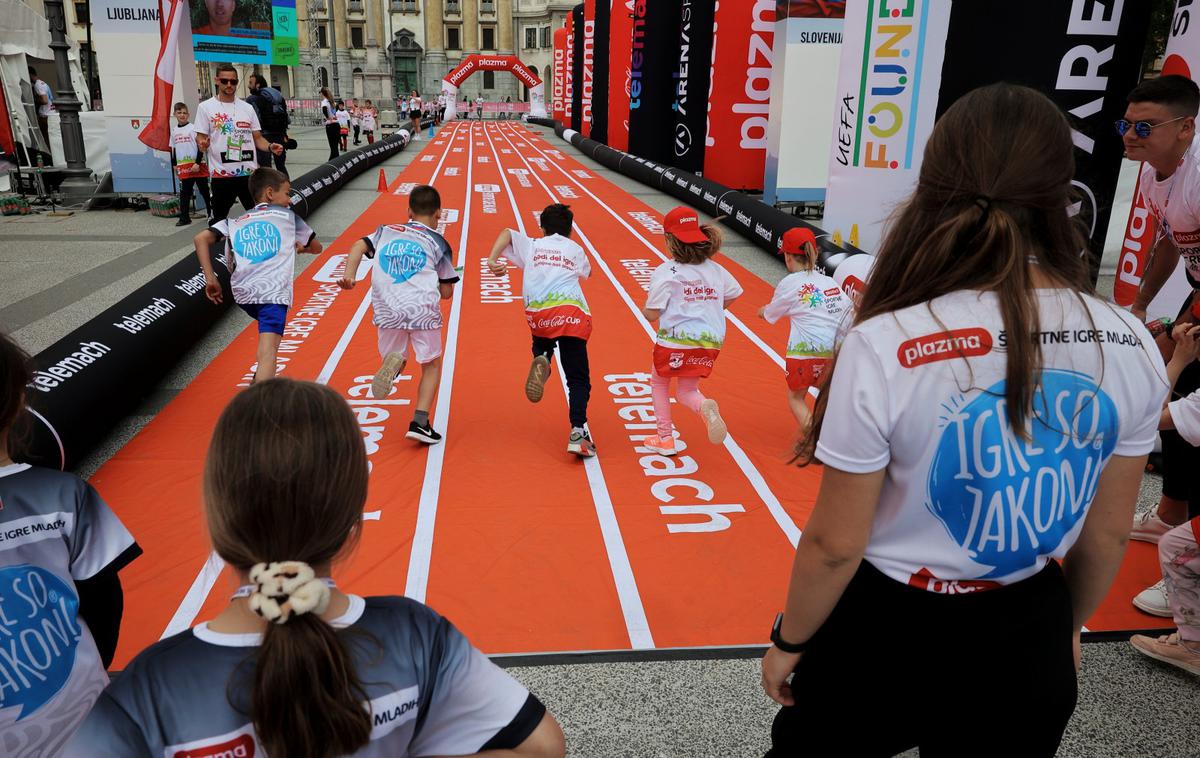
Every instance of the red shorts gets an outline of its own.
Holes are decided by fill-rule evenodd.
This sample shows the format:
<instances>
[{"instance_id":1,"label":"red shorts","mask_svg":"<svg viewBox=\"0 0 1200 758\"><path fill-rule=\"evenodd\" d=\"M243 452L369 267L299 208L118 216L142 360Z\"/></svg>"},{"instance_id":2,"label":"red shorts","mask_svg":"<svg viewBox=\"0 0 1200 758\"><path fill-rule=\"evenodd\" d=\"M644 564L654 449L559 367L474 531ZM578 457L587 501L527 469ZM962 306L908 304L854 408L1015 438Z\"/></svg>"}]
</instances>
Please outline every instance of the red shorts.
<instances>
[{"instance_id":1,"label":"red shorts","mask_svg":"<svg viewBox=\"0 0 1200 758\"><path fill-rule=\"evenodd\" d=\"M826 357L813 357L791 358L785 359L787 384L790 390L797 391L818 384L820 378L832 360Z\"/></svg>"},{"instance_id":2,"label":"red shorts","mask_svg":"<svg viewBox=\"0 0 1200 758\"><path fill-rule=\"evenodd\" d=\"M657 375L665 377L697 377L704 378L709 376L719 352L717 349L691 348L681 348L655 344L653 354L653 364Z\"/></svg>"}]
</instances>

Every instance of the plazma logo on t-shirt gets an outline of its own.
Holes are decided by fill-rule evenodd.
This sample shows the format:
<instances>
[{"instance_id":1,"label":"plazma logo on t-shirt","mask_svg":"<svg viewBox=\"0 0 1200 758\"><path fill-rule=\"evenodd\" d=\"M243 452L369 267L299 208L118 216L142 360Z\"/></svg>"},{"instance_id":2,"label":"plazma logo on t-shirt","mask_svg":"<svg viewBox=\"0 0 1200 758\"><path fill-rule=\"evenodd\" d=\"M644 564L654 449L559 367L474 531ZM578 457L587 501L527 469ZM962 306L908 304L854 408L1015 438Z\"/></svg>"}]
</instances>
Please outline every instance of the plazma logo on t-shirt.
<instances>
[{"instance_id":1,"label":"plazma logo on t-shirt","mask_svg":"<svg viewBox=\"0 0 1200 758\"><path fill-rule=\"evenodd\" d=\"M992 569L981 578L1003 577L1036 564L1038 556L1052 553L1082 518L1094 495L1101 470L1116 445L1119 417L1114 402L1086 374L1057 370L1045 370L1033 395L1034 418L1029 422L1030 441L1021 440L1006 420L1005 381L1000 381L963 406L962 394L943 405L942 433L928 477L929 508L973 561Z\"/></svg>"},{"instance_id":2,"label":"plazma logo on t-shirt","mask_svg":"<svg viewBox=\"0 0 1200 758\"><path fill-rule=\"evenodd\" d=\"M279 253L281 245L281 236L279 230L272 224L266 221L252 221L235 229L232 241L233 249L237 255L253 264L262 263L272 258Z\"/></svg>"},{"instance_id":3,"label":"plazma logo on t-shirt","mask_svg":"<svg viewBox=\"0 0 1200 758\"><path fill-rule=\"evenodd\" d=\"M424 248L419 244L410 240L392 240L384 245L379 253L380 264L384 273L388 275L397 284L406 282L424 268L426 261L426 254Z\"/></svg>"},{"instance_id":4,"label":"plazma logo on t-shirt","mask_svg":"<svg viewBox=\"0 0 1200 758\"><path fill-rule=\"evenodd\" d=\"M0 710L20 707L17 722L36 712L62 689L71 675L82 630L77 621L78 600L71 587L56 575L37 566L22 564L0 568Z\"/></svg>"}]
</instances>

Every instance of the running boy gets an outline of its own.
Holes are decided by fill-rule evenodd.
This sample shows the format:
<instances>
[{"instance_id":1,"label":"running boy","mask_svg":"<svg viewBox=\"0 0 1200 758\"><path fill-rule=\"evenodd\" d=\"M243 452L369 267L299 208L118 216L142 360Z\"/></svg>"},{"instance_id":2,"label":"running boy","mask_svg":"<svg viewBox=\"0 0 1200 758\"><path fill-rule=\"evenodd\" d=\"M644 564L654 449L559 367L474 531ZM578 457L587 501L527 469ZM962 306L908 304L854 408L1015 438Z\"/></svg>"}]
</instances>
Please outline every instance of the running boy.
<instances>
[{"instance_id":1,"label":"running boy","mask_svg":"<svg viewBox=\"0 0 1200 758\"><path fill-rule=\"evenodd\" d=\"M206 209L211 213L211 202L208 179L208 166L200 160L202 155L197 146L195 127L189 122L190 114L187 105L182 102L176 102L172 108L176 121L171 130L172 149L174 154L177 175L180 181L180 214L176 226L191 224L190 211L194 192L197 188L204 200Z\"/></svg>"},{"instance_id":2,"label":"running boy","mask_svg":"<svg viewBox=\"0 0 1200 758\"><path fill-rule=\"evenodd\" d=\"M834 280L816 270L817 256L816 238L808 228L796 227L785 232L782 239L782 250L789 273L779 284L770 303L760 309L759 315L771 324L786 316L790 318L790 331L786 356L786 378L789 391L789 405L802 431L806 431L811 423L811 414L805 402L810 387L817 385L822 374L831 361L839 328L851 308L851 303Z\"/></svg>"},{"instance_id":3,"label":"running boy","mask_svg":"<svg viewBox=\"0 0 1200 758\"><path fill-rule=\"evenodd\" d=\"M212 265L210 247L223 238L227 261L232 264L231 285L235 303L258 322L259 338L254 382L275 377L278 349L292 299L296 252L319 254L323 248L313 230L290 209L290 183L286 176L273 168L259 167L249 176L249 190L257 203L252 210L235 219L224 219L195 236L194 243L205 277L206 296L214 303L222 302L223 294Z\"/></svg>"},{"instance_id":4,"label":"running boy","mask_svg":"<svg viewBox=\"0 0 1200 758\"><path fill-rule=\"evenodd\" d=\"M436 229L441 212L440 194L433 186L423 185L413 189L409 197L409 222L405 224L382 225L373 234L355 242L350 249L340 286L347 291L355 286L358 267L363 255L374 259L371 292L380 354L384 358L371 384L372 396L380 400L391 393L393 383L405 366L410 344L413 356L422 367L414 416L405 437L427 444L437 444L443 437L431 427L429 413L440 378L442 349L441 332L443 321L439 301L452 298L454 284L459 280L448 243Z\"/></svg>"},{"instance_id":5,"label":"running boy","mask_svg":"<svg viewBox=\"0 0 1200 758\"><path fill-rule=\"evenodd\" d=\"M710 259L720 251L723 236L713 225L700 225L697 212L687 207L676 207L664 218L664 233L668 250L673 260L660 265L652 274L643 315L650 321L659 321L654 351L651 382L653 402L657 424L657 436L646 437L642 445L662 455L675 455L677 451L671 418L670 380L678 377L677 401L702 416L711 443L720 444L728 431L715 400L705 398L698 389L700 379L710 374L723 343L725 332L725 310L744 290L723 267Z\"/></svg>"},{"instance_id":6,"label":"running boy","mask_svg":"<svg viewBox=\"0 0 1200 758\"><path fill-rule=\"evenodd\" d=\"M569 238L574 215L567 205L551 204L540 213L540 224L545 236L534 240L517 231L506 229L498 237L488 259L488 267L495 275L503 275L507 270L506 264L498 259L502 255L516 267L524 270L523 290L526 318L532 333L532 351L534 356L525 385L526 399L536 403L542 398L551 367L550 360L557 345L568 386L570 433L567 451L582 457L595 455L595 448L586 429L587 411L591 385L586 342L592 330L592 320L579 281L590 276L590 263L584 250Z\"/></svg>"}]
</instances>

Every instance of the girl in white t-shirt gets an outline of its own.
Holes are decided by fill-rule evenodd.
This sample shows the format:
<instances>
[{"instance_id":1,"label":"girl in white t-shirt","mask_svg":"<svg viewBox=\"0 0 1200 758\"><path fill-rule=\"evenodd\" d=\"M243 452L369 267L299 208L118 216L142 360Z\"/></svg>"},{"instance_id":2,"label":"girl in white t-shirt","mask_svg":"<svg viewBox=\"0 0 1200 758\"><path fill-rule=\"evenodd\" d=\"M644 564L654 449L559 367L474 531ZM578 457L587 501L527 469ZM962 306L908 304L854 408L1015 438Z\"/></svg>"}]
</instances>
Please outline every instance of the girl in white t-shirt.
<instances>
[{"instance_id":1,"label":"girl in white t-shirt","mask_svg":"<svg viewBox=\"0 0 1200 758\"><path fill-rule=\"evenodd\" d=\"M697 211L681 206L670 211L663 220L666 244L673 260L662 264L652 273L643 314L650 321L659 321L654 347L651 383L658 434L644 438L642 445L661 455L675 455L677 451L671 414L670 383L673 377L678 381L676 395L678 402L701 416L706 426L710 443L719 444L725 439L727 428L715 400L706 398L699 390L699 381L710 374L724 341L725 329L724 309L742 294L743 289L723 267L710 259L720 251L722 239L719 231L711 225L700 225Z\"/></svg>"},{"instance_id":2,"label":"girl in white t-shirt","mask_svg":"<svg viewBox=\"0 0 1200 758\"><path fill-rule=\"evenodd\" d=\"M762 686L782 707L772 728L773 755L890 755L918 746L923 754L1053 757L1075 705L1080 630L1103 600L1120 564L1147 454L1152 450L1167 383L1152 339L1140 321L1094 296L1082 223L1068 214L1075 171L1071 127L1055 103L1031 89L999 83L972 91L955 102L937 122L925 149L916 190L888 227L852 326L833 360L828 387L817 401L812 431L797 448L800 463L823 462L822 486L797 548L785 609L777 618L762 666ZM864 730L860 708L864 682L887 695Z\"/></svg>"},{"instance_id":3,"label":"girl in white t-shirt","mask_svg":"<svg viewBox=\"0 0 1200 758\"><path fill-rule=\"evenodd\" d=\"M366 100L364 105L360 110L360 117L362 133L366 138L368 144L373 144L374 140L374 134L376 127L376 110L371 100Z\"/></svg>"},{"instance_id":4,"label":"girl in white t-shirt","mask_svg":"<svg viewBox=\"0 0 1200 758\"><path fill-rule=\"evenodd\" d=\"M758 312L764 320L773 323L786 316L790 318L790 330L785 359L786 378L789 391L789 405L802 430L807 430L812 416L805 402L810 388L818 384L832 357L839 330L852 311L852 302L834 280L816 270L818 249L814 233L807 228L796 227L786 231L782 238L782 253L790 274L780 282L771 301Z\"/></svg>"},{"instance_id":5,"label":"girl in white t-shirt","mask_svg":"<svg viewBox=\"0 0 1200 758\"><path fill-rule=\"evenodd\" d=\"M344 153L348 148L349 127L351 118L350 114L346 109L344 102L338 101L335 115L339 128L339 142L340 148Z\"/></svg>"}]
</instances>

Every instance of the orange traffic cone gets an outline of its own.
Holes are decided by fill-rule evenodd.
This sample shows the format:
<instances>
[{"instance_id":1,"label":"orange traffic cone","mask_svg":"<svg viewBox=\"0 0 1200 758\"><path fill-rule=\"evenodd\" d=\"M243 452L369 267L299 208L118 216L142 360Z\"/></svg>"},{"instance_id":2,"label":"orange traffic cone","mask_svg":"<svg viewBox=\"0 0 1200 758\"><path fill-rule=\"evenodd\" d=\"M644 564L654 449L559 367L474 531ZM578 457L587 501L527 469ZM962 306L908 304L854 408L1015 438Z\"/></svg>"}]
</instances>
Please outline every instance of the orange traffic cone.
<instances>
[{"instance_id":1,"label":"orange traffic cone","mask_svg":"<svg viewBox=\"0 0 1200 758\"><path fill-rule=\"evenodd\" d=\"M384 169L380 167L379 173L377 191L381 193L386 193L388 190L388 183L386 178Z\"/></svg>"}]
</instances>

